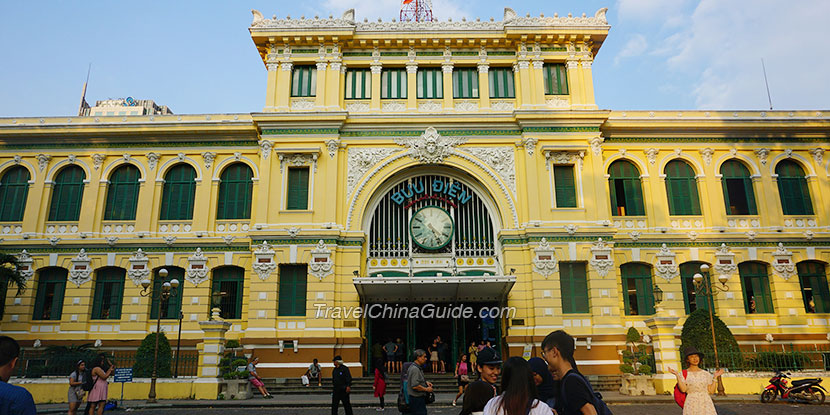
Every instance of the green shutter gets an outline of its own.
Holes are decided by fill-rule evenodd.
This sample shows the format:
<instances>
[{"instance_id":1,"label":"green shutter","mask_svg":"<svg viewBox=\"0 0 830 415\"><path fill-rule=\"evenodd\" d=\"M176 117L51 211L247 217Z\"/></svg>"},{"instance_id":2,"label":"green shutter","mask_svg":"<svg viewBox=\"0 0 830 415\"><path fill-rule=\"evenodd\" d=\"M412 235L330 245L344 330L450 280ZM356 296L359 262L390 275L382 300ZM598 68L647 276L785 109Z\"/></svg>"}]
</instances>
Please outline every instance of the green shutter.
<instances>
[{"instance_id":1,"label":"green shutter","mask_svg":"<svg viewBox=\"0 0 830 415\"><path fill-rule=\"evenodd\" d=\"M33 315L33 320L60 320L61 318L65 288L67 273L66 269L54 267L39 270L37 289ZM43 315L47 308L50 312L45 316Z\"/></svg>"},{"instance_id":2,"label":"green shutter","mask_svg":"<svg viewBox=\"0 0 830 415\"><path fill-rule=\"evenodd\" d=\"M544 86L546 95L568 95L568 90L566 70L564 64L545 64L543 72L544 76Z\"/></svg>"},{"instance_id":3,"label":"green shutter","mask_svg":"<svg viewBox=\"0 0 830 415\"><path fill-rule=\"evenodd\" d=\"M637 310L636 315L649 315L654 314L654 300L652 280L650 267L643 264L635 263L633 264L623 264L620 268L622 283L624 294L625 311L627 315L633 315L633 306L631 296L633 292Z\"/></svg>"},{"instance_id":4,"label":"green shutter","mask_svg":"<svg viewBox=\"0 0 830 415\"><path fill-rule=\"evenodd\" d=\"M93 298L93 306L92 319L108 319L119 320L121 316L121 311L123 296L124 281L126 276L126 270L122 268L110 267L99 269L96 274L95 290Z\"/></svg>"},{"instance_id":5,"label":"green shutter","mask_svg":"<svg viewBox=\"0 0 830 415\"><path fill-rule=\"evenodd\" d=\"M242 318L242 305L244 285L244 269L236 266L225 266L213 270L212 293L224 292L228 295L218 298L221 317L228 319L238 319ZM213 302L209 307L213 308Z\"/></svg>"},{"instance_id":6,"label":"green shutter","mask_svg":"<svg viewBox=\"0 0 830 415\"><path fill-rule=\"evenodd\" d=\"M30 176L28 170L22 166L16 166L8 170L0 181L0 221L8 222L17 221L22 221L28 192Z\"/></svg>"},{"instance_id":7,"label":"green shutter","mask_svg":"<svg viewBox=\"0 0 830 415\"><path fill-rule=\"evenodd\" d=\"M291 95L293 97L312 97L316 96L316 84L317 80L316 67L315 65L307 65L305 66L295 66L292 72Z\"/></svg>"},{"instance_id":8,"label":"green shutter","mask_svg":"<svg viewBox=\"0 0 830 415\"><path fill-rule=\"evenodd\" d=\"M287 189L287 197L286 210L308 210L309 176L309 167L290 167L288 170L288 175L287 180L288 184Z\"/></svg>"},{"instance_id":9,"label":"green shutter","mask_svg":"<svg viewBox=\"0 0 830 415\"><path fill-rule=\"evenodd\" d=\"M140 172L135 166L129 165L125 165L115 170L110 177L108 186L106 202L104 214L104 220L135 220L138 199Z\"/></svg>"},{"instance_id":10,"label":"green shutter","mask_svg":"<svg viewBox=\"0 0 830 415\"><path fill-rule=\"evenodd\" d=\"M560 284L562 295L562 301L563 313L569 314L578 313L589 313L589 304L585 263L575 262L560 262Z\"/></svg>"},{"instance_id":11,"label":"green shutter","mask_svg":"<svg viewBox=\"0 0 830 415\"><path fill-rule=\"evenodd\" d=\"M381 99L407 99L407 73L405 69L399 68L394 68L392 69L384 69L381 74Z\"/></svg>"},{"instance_id":12,"label":"green shutter","mask_svg":"<svg viewBox=\"0 0 830 415\"><path fill-rule=\"evenodd\" d=\"M512 68L491 68L489 72L490 94L490 98L515 98L514 77Z\"/></svg>"},{"instance_id":13,"label":"green shutter","mask_svg":"<svg viewBox=\"0 0 830 415\"><path fill-rule=\"evenodd\" d=\"M813 215L813 210L812 203L807 182L804 171L799 165L792 161L788 160L782 160L776 167L776 173L778 176L778 185L783 213L786 215Z\"/></svg>"},{"instance_id":14,"label":"green shutter","mask_svg":"<svg viewBox=\"0 0 830 415\"><path fill-rule=\"evenodd\" d=\"M160 220L192 220L196 186L195 180L196 176L195 170L189 164L181 163L171 168L165 175L161 205Z\"/></svg>"},{"instance_id":15,"label":"green shutter","mask_svg":"<svg viewBox=\"0 0 830 415\"><path fill-rule=\"evenodd\" d=\"M350 69L346 71L345 99L370 99L371 93L371 72L367 69Z\"/></svg>"},{"instance_id":16,"label":"green shutter","mask_svg":"<svg viewBox=\"0 0 830 415\"><path fill-rule=\"evenodd\" d=\"M177 279L180 283L179 287L176 290L176 294L169 297L167 301L163 301L161 309L162 313L162 319L178 319L182 304L184 283L184 268L166 266L165 268L168 272L168 277L164 280L169 282L173 279ZM157 319L158 313L158 305L162 282L158 275L158 271L155 270L153 280L153 292L150 311L150 319L153 320Z\"/></svg>"},{"instance_id":17,"label":"green shutter","mask_svg":"<svg viewBox=\"0 0 830 415\"><path fill-rule=\"evenodd\" d=\"M306 316L307 285L307 265L303 264L284 264L279 266L279 291L278 316Z\"/></svg>"},{"instance_id":18,"label":"green shutter","mask_svg":"<svg viewBox=\"0 0 830 415\"><path fill-rule=\"evenodd\" d=\"M640 216L644 215L644 208L641 184L640 179L625 179L624 182L626 208L626 212L625 216Z\"/></svg>"},{"instance_id":19,"label":"green shutter","mask_svg":"<svg viewBox=\"0 0 830 415\"><path fill-rule=\"evenodd\" d=\"M474 68L455 68L452 74L453 82L453 96L457 99L470 99L479 98L478 83L478 71Z\"/></svg>"},{"instance_id":20,"label":"green shutter","mask_svg":"<svg viewBox=\"0 0 830 415\"><path fill-rule=\"evenodd\" d=\"M574 166L554 166L554 178L556 201L556 207L560 208L565 207L577 207L575 182L574 175Z\"/></svg>"},{"instance_id":21,"label":"green shutter","mask_svg":"<svg viewBox=\"0 0 830 415\"><path fill-rule=\"evenodd\" d=\"M70 166L63 169L57 176L53 186L51 203L49 217L49 221L76 221L79 219L82 196L83 195L85 174L82 168L77 166Z\"/></svg>"},{"instance_id":22,"label":"green shutter","mask_svg":"<svg viewBox=\"0 0 830 415\"><path fill-rule=\"evenodd\" d=\"M694 172L688 164L680 160L675 160L668 163L665 168L667 196L669 201L669 207L670 215L700 215L700 206L696 180Z\"/></svg>"},{"instance_id":23,"label":"green shutter","mask_svg":"<svg viewBox=\"0 0 830 415\"><path fill-rule=\"evenodd\" d=\"M624 216L639 216L644 215L644 207L641 182L640 183L639 171L633 164L625 160L618 160L611 164L608 169L609 175L609 184L611 191L612 215L619 216L617 209L618 203L623 202L624 210ZM624 194L618 194L617 189L618 182L622 185Z\"/></svg>"},{"instance_id":24,"label":"green shutter","mask_svg":"<svg viewBox=\"0 0 830 415\"><path fill-rule=\"evenodd\" d=\"M443 99L443 74L441 68L419 68L417 74L417 99Z\"/></svg>"},{"instance_id":25,"label":"green shutter","mask_svg":"<svg viewBox=\"0 0 830 415\"><path fill-rule=\"evenodd\" d=\"M809 313L830 313L830 291L826 274L826 266L822 263L815 261L805 261L797 264L797 266L805 309ZM812 311L809 302L811 298L814 304Z\"/></svg>"},{"instance_id":26,"label":"green shutter","mask_svg":"<svg viewBox=\"0 0 830 415\"><path fill-rule=\"evenodd\" d=\"M252 170L245 163L234 163L223 170L220 177L220 181L217 205L217 219L249 219L250 217L253 181L252 183L253 174Z\"/></svg>"},{"instance_id":27,"label":"green shutter","mask_svg":"<svg viewBox=\"0 0 830 415\"><path fill-rule=\"evenodd\" d=\"M766 265L755 262L746 262L739 264L739 272L742 284L742 289L744 296L745 309L748 314L751 313L750 301L754 296L756 313L774 313L771 295L769 281L766 269Z\"/></svg>"}]
</instances>

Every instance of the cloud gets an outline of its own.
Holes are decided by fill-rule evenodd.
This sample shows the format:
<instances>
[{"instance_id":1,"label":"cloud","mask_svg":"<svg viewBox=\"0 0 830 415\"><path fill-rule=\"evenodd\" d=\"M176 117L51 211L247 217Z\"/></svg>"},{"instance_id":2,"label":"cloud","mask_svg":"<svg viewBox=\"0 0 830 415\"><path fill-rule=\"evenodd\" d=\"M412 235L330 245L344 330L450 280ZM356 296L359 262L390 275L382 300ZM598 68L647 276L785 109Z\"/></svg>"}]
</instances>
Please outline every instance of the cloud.
<instances>
[{"instance_id":1,"label":"cloud","mask_svg":"<svg viewBox=\"0 0 830 415\"><path fill-rule=\"evenodd\" d=\"M664 19L671 20L679 14L688 4L689 0L618 0L617 7L620 20L636 20L640 21L658 19Z\"/></svg>"},{"instance_id":2,"label":"cloud","mask_svg":"<svg viewBox=\"0 0 830 415\"><path fill-rule=\"evenodd\" d=\"M622 59L634 57L642 55L648 49L648 42L645 36L641 34L634 34L629 39L614 59L614 65L618 65Z\"/></svg>"}]
</instances>

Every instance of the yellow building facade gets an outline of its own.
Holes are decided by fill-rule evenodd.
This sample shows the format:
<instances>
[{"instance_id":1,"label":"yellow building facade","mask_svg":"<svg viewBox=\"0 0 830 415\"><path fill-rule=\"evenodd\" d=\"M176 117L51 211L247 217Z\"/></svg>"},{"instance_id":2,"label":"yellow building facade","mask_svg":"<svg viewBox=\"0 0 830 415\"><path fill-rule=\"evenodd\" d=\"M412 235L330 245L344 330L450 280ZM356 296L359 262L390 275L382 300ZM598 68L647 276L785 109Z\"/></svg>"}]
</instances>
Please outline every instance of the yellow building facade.
<instances>
[{"instance_id":1,"label":"yellow building facade","mask_svg":"<svg viewBox=\"0 0 830 415\"><path fill-rule=\"evenodd\" d=\"M29 283L24 293L5 292L1 329L29 348L101 341L103 349L131 349L155 328L155 315L139 284L164 268L182 280L179 300L164 304L162 327L171 338L180 330L185 348L203 350L203 323L216 305L230 326L225 337L239 340L247 354L259 356L262 376L284 377L301 375L313 357L325 363L340 354L356 375L371 365L373 345L400 336L409 352L442 334L457 356L473 341L488 340L508 355L536 354L545 334L562 328L577 338L577 360L587 373L617 374L627 326L654 337L658 366L677 364L680 327L695 304L691 275L705 262L730 289L714 298L715 310L744 346L773 343L828 345L830 325L827 270L830 254L830 160L830 118L822 111L622 111L597 109L591 66L610 28L603 9L592 16L523 17L506 8L503 21L355 22L353 10L336 19L265 19L256 11L249 31L267 72L265 107L261 113L128 116L0 118L0 188L3 192L0 250L17 255ZM460 305L511 310L495 318L381 316L365 318L352 308L376 305L441 307Z\"/></svg>"}]
</instances>

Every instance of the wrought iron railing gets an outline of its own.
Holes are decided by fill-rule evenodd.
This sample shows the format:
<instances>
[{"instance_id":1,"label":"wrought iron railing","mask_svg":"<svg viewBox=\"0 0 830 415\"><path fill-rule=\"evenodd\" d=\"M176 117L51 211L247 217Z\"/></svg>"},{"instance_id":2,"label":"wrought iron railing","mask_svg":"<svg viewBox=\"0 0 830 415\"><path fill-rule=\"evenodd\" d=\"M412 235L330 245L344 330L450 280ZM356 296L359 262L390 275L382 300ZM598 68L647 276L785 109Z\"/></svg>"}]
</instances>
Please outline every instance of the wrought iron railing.
<instances>
[{"instance_id":1,"label":"wrought iron railing","mask_svg":"<svg viewBox=\"0 0 830 415\"><path fill-rule=\"evenodd\" d=\"M43 349L23 349L14 375L18 377L37 378L48 376L69 376L78 360L83 359L89 365L96 354L100 352L108 353L110 360L116 367L133 367L136 361L136 350L104 350L88 349L92 352L85 355L58 356ZM178 377L196 376L198 372L198 350L181 350L178 365ZM176 375L176 354L174 349L170 365L170 373Z\"/></svg>"}]
</instances>

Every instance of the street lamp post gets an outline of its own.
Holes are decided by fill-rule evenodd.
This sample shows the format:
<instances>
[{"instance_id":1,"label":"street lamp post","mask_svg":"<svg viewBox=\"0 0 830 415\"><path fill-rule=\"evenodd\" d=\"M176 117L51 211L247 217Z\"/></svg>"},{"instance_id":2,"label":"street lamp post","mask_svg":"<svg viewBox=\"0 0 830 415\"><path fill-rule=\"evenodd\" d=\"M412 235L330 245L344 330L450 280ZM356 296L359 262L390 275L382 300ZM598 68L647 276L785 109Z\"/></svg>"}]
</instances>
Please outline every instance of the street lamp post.
<instances>
[{"instance_id":1,"label":"street lamp post","mask_svg":"<svg viewBox=\"0 0 830 415\"><path fill-rule=\"evenodd\" d=\"M148 278L141 281L142 289L140 295L145 297L159 295L157 310L157 326L154 351L153 368L151 379L151 383L147 401L149 403L156 403L156 387L158 363L158 348L160 332L161 312L161 307L163 302L169 299L171 295L175 295L180 282L175 278L170 281L165 281L169 271L163 268L158 271L157 278L161 278L161 292L156 294L155 289L148 289L152 283Z\"/></svg>"},{"instance_id":2,"label":"street lamp post","mask_svg":"<svg viewBox=\"0 0 830 415\"><path fill-rule=\"evenodd\" d=\"M700 269L701 273L696 273L693 277L693 281L697 294L703 295L707 302L707 307L709 315L713 346L715 358L715 366L720 367L713 320L713 315L714 301L713 296L719 291L725 292L729 289L727 285L728 276L722 275L718 276L718 281L722 286L712 284L709 272L710 266L707 264L701 264ZM717 391L717 395L721 396L725 396L725 390L720 375L717 379L718 384Z\"/></svg>"}]
</instances>

